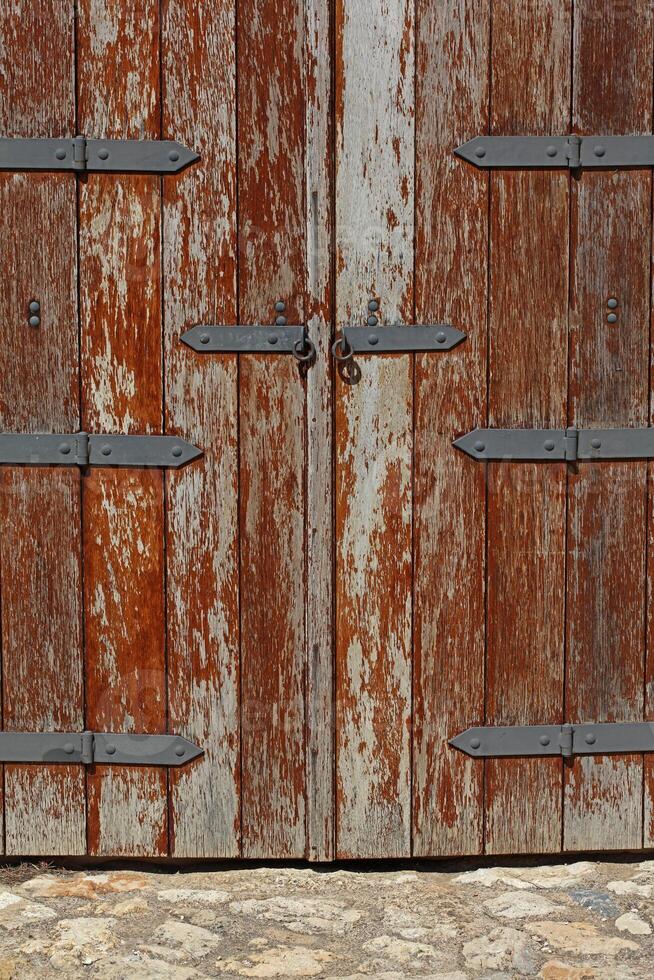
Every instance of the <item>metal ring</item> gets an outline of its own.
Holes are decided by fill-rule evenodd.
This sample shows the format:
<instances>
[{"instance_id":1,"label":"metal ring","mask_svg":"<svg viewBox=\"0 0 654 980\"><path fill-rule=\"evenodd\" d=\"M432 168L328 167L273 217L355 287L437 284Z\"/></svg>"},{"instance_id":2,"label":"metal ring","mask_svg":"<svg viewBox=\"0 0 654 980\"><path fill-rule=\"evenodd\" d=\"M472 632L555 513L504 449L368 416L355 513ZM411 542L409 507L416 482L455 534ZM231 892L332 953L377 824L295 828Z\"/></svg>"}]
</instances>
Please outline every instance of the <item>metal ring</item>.
<instances>
[{"instance_id":1,"label":"metal ring","mask_svg":"<svg viewBox=\"0 0 654 980\"><path fill-rule=\"evenodd\" d=\"M295 342L293 346L293 355L298 362L305 363L313 359L316 353L316 349L314 344L311 339L305 336L304 338Z\"/></svg>"},{"instance_id":2,"label":"metal ring","mask_svg":"<svg viewBox=\"0 0 654 980\"><path fill-rule=\"evenodd\" d=\"M332 346L332 353L335 359L340 363L344 363L352 359L354 353L353 348L348 345L344 335L335 340ZM341 352L345 349L347 353Z\"/></svg>"}]
</instances>

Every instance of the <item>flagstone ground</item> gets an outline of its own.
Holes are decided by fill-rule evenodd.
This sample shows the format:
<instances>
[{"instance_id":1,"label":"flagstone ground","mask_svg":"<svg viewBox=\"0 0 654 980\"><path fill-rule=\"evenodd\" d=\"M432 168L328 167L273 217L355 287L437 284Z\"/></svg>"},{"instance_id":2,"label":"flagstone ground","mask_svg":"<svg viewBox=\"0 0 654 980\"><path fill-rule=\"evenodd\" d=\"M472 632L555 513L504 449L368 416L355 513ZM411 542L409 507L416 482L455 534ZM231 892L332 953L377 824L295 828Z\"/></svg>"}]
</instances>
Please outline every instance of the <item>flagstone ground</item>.
<instances>
[{"instance_id":1,"label":"flagstone ground","mask_svg":"<svg viewBox=\"0 0 654 980\"><path fill-rule=\"evenodd\" d=\"M293 978L297 977L459 980L535 977L545 980L624 980L654 977L654 861L627 860L610 862L583 860L565 864L507 863L504 867L443 864L317 868L294 866L221 866L211 870L70 870L26 863L0 870L0 980L47 980L51 978L101 978L105 980L197 980L213 977Z\"/></svg>"}]
</instances>

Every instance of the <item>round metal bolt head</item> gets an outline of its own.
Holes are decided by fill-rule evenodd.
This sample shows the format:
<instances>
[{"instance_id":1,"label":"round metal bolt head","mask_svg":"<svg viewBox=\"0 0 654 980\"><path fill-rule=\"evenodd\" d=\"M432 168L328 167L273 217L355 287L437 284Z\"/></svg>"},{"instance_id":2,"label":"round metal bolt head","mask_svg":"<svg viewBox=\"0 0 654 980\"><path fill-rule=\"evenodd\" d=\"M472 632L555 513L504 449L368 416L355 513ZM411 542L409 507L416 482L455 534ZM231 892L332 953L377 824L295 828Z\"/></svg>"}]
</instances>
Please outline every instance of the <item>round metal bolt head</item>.
<instances>
[{"instance_id":1,"label":"round metal bolt head","mask_svg":"<svg viewBox=\"0 0 654 980\"><path fill-rule=\"evenodd\" d=\"M436 335L436 339L438 343L444 343L446 340L446 335L445 333L441 331Z\"/></svg>"},{"instance_id":2,"label":"round metal bolt head","mask_svg":"<svg viewBox=\"0 0 654 980\"><path fill-rule=\"evenodd\" d=\"M182 456L183 451L181 446L174 446L171 452L174 457L178 458Z\"/></svg>"},{"instance_id":3,"label":"round metal bolt head","mask_svg":"<svg viewBox=\"0 0 654 980\"><path fill-rule=\"evenodd\" d=\"M601 440L597 438L593 438L591 441L591 447L595 449L599 449L601 446Z\"/></svg>"},{"instance_id":4,"label":"round metal bolt head","mask_svg":"<svg viewBox=\"0 0 654 980\"><path fill-rule=\"evenodd\" d=\"M542 735L541 737L540 735L539 741L542 746L546 746L550 744L550 737L546 735Z\"/></svg>"},{"instance_id":5,"label":"round metal bolt head","mask_svg":"<svg viewBox=\"0 0 654 980\"><path fill-rule=\"evenodd\" d=\"M278 313L282 313L285 311L286 307L285 302L280 300L275 303L275 311Z\"/></svg>"},{"instance_id":6,"label":"round metal bolt head","mask_svg":"<svg viewBox=\"0 0 654 980\"><path fill-rule=\"evenodd\" d=\"M110 743L108 744L107 744L105 749L106 753L106 754L111 755L115 754L116 750L116 746L114 744Z\"/></svg>"},{"instance_id":7,"label":"round metal bolt head","mask_svg":"<svg viewBox=\"0 0 654 980\"><path fill-rule=\"evenodd\" d=\"M178 745L175 749L175 755L179 757L182 757L185 753L185 749L182 745Z\"/></svg>"},{"instance_id":8,"label":"round metal bolt head","mask_svg":"<svg viewBox=\"0 0 654 980\"><path fill-rule=\"evenodd\" d=\"M105 148L103 148L98 151L98 157L103 160L104 160L108 159L109 155L109 151Z\"/></svg>"},{"instance_id":9,"label":"round metal bolt head","mask_svg":"<svg viewBox=\"0 0 654 980\"><path fill-rule=\"evenodd\" d=\"M617 314L612 312L607 315L607 322L612 324L617 322L618 316L617 318Z\"/></svg>"},{"instance_id":10,"label":"round metal bolt head","mask_svg":"<svg viewBox=\"0 0 654 980\"><path fill-rule=\"evenodd\" d=\"M367 324L370 326L376 326L378 323L378 319L376 316L372 315L367 318Z\"/></svg>"},{"instance_id":11,"label":"round metal bolt head","mask_svg":"<svg viewBox=\"0 0 654 980\"><path fill-rule=\"evenodd\" d=\"M599 157L603 157L604 156L606 151L604 146L600 145L598 145L594 147L594 152L595 156Z\"/></svg>"},{"instance_id":12,"label":"round metal bolt head","mask_svg":"<svg viewBox=\"0 0 654 980\"><path fill-rule=\"evenodd\" d=\"M37 300L32 300L29 304L29 309L31 313L40 313L40 304Z\"/></svg>"},{"instance_id":13,"label":"round metal bolt head","mask_svg":"<svg viewBox=\"0 0 654 980\"><path fill-rule=\"evenodd\" d=\"M545 441L544 445L544 449L549 452L549 451L553 451L555 447L555 444L554 440L549 439Z\"/></svg>"},{"instance_id":14,"label":"round metal bolt head","mask_svg":"<svg viewBox=\"0 0 654 980\"><path fill-rule=\"evenodd\" d=\"M272 345L276 345L278 342L278 336L274 334L269 334L267 338L269 344Z\"/></svg>"},{"instance_id":15,"label":"round metal bolt head","mask_svg":"<svg viewBox=\"0 0 654 980\"><path fill-rule=\"evenodd\" d=\"M618 304L618 300L614 297L610 297L607 302L607 305L609 309L613 309L617 308Z\"/></svg>"},{"instance_id":16,"label":"round metal bolt head","mask_svg":"<svg viewBox=\"0 0 654 980\"><path fill-rule=\"evenodd\" d=\"M596 736L592 733L588 733L585 737L585 742L590 745L594 744L596 740Z\"/></svg>"},{"instance_id":17,"label":"round metal bolt head","mask_svg":"<svg viewBox=\"0 0 654 980\"><path fill-rule=\"evenodd\" d=\"M29 317L29 325L32 327L38 327L40 324L40 320L39 316L33 315Z\"/></svg>"},{"instance_id":18,"label":"round metal bolt head","mask_svg":"<svg viewBox=\"0 0 654 980\"><path fill-rule=\"evenodd\" d=\"M475 156L479 158L483 158L486 154L486 149L482 147L477 147L475 151Z\"/></svg>"},{"instance_id":19,"label":"round metal bolt head","mask_svg":"<svg viewBox=\"0 0 654 980\"><path fill-rule=\"evenodd\" d=\"M66 158L66 150L62 148L58 148L60 149L57 149L55 155L58 160L62 160Z\"/></svg>"},{"instance_id":20,"label":"round metal bolt head","mask_svg":"<svg viewBox=\"0 0 654 980\"><path fill-rule=\"evenodd\" d=\"M281 326L285 326L287 323L287 318L283 316L278 316L276 319L276 325Z\"/></svg>"},{"instance_id":21,"label":"round metal bolt head","mask_svg":"<svg viewBox=\"0 0 654 980\"><path fill-rule=\"evenodd\" d=\"M169 159L171 162L175 162L179 160L179 152L175 150L171 150L168 155Z\"/></svg>"},{"instance_id":22,"label":"round metal bolt head","mask_svg":"<svg viewBox=\"0 0 654 980\"><path fill-rule=\"evenodd\" d=\"M67 443L62 443L59 447L59 451L61 454L66 455L70 454L71 450L71 445Z\"/></svg>"},{"instance_id":23,"label":"round metal bolt head","mask_svg":"<svg viewBox=\"0 0 654 980\"><path fill-rule=\"evenodd\" d=\"M379 339L378 335L374 334L370 334L367 339L368 343L373 346L377 345L379 341Z\"/></svg>"},{"instance_id":24,"label":"round metal bolt head","mask_svg":"<svg viewBox=\"0 0 654 980\"><path fill-rule=\"evenodd\" d=\"M204 334L201 334L199 339L202 344L208 344L210 340L210 335L206 333L202 333Z\"/></svg>"},{"instance_id":25,"label":"round metal bolt head","mask_svg":"<svg viewBox=\"0 0 654 980\"><path fill-rule=\"evenodd\" d=\"M474 447L475 451L480 452L478 453L484 452L485 448L486 448L484 443L479 441L475 443Z\"/></svg>"},{"instance_id":26,"label":"round metal bolt head","mask_svg":"<svg viewBox=\"0 0 654 980\"><path fill-rule=\"evenodd\" d=\"M73 754L74 750L74 745L70 742L66 742L63 747L63 751L68 755Z\"/></svg>"},{"instance_id":27,"label":"round metal bolt head","mask_svg":"<svg viewBox=\"0 0 654 980\"><path fill-rule=\"evenodd\" d=\"M546 148L546 152L549 157L553 157L557 155L557 150L556 146L552 145L550 145Z\"/></svg>"},{"instance_id":28,"label":"round metal bolt head","mask_svg":"<svg viewBox=\"0 0 654 980\"><path fill-rule=\"evenodd\" d=\"M372 313L376 313L379 309L379 302L376 300L371 300L368 304L368 310Z\"/></svg>"},{"instance_id":29,"label":"round metal bolt head","mask_svg":"<svg viewBox=\"0 0 654 980\"><path fill-rule=\"evenodd\" d=\"M480 747L481 743L480 739L475 737L471 739L470 744L471 748L473 749L477 749Z\"/></svg>"},{"instance_id":30,"label":"round metal bolt head","mask_svg":"<svg viewBox=\"0 0 654 980\"><path fill-rule=\"evenodd\" d=\"M101 447L101 452L103 456L107 456L111 455L112 450L110 446L106 444Z\"/></svg>"}]
</instances>

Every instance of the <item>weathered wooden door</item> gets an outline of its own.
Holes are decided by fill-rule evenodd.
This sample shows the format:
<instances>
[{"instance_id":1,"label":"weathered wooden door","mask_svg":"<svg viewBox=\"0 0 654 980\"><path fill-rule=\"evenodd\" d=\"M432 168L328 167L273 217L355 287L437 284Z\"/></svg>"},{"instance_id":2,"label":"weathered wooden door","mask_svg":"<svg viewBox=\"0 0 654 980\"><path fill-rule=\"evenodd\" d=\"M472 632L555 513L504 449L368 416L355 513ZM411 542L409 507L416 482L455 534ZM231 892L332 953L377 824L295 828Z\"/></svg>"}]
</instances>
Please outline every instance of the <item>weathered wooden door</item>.
<instances>
[{"instance_id":1,"label":"weathered wooden door","mask_svg":"<svg viewBox=\"0 0 654 980\"><path fill-rule=\"evenodd\" d=\"M650 427L651 163L576 168L555 158L589 136L652 133L654 14L647 0L295 0L29 0L0 10L0 137L0 246L0 565L4 853L8 855L102 855L194 857L395 857L647 847L654 837L652 756L639 752L579 755L570 725L645 722L651 711L650 467L645 457L573 460L569 432ZM466 335L456 347L424 353L365 353L337 368L330 348L338 331L370 320L370 327L449 324ZM291 355L221 352L180 340L198 326L285 324L307 325L316 358L302 365ZM469 455L452 444L475 429L555 430L553 459L487 458L493 434L475 437ZM459 145L487 136L546 136L544 165L456 156ZM515 726L555 726L555 755L520 741L511 758L452 738L479 726L483 739ZM184 169L110 166L117 142L148 140L155 155L175 141L200 156ZM51 167L12 166L19 139L56 139ZM147 468L138 441L130 465L109 466L115 436L151 437ZM169 456L186 442L203 453L179 468ZM157 765L153 736L173 735ZM6 434L23 437L20 466ZM46 453L36 434L57 434Z\"/></svg>"}]
</instances>

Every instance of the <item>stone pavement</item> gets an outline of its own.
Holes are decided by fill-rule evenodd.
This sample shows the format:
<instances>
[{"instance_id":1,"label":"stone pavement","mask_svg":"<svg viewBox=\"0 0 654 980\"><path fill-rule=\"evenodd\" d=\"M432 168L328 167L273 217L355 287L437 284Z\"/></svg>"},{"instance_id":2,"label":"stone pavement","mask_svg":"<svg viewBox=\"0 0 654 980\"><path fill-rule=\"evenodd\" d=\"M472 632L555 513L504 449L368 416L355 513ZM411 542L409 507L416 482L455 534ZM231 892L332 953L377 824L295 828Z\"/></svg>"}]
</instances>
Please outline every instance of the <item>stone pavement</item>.
<instances>
[{"instance_id":1,"label":"stone pavement","mask_svg":"<svg viewBox=\"0 0 654 980\"><path fill-rule=\"evenodd\" d=\"M200 980L207 977L236 978L306 977L452 980L536 977L546 980L613 980L654 977L654 861L584 862L541 865L524 862L498 868L431 864L399 867L353 866L329 869L276 865L264 867L236 865L192 872L125 870L70 871L28 864L0 869L0 979L99 978L107 980Z\"/></svg>"}]
</instances>

